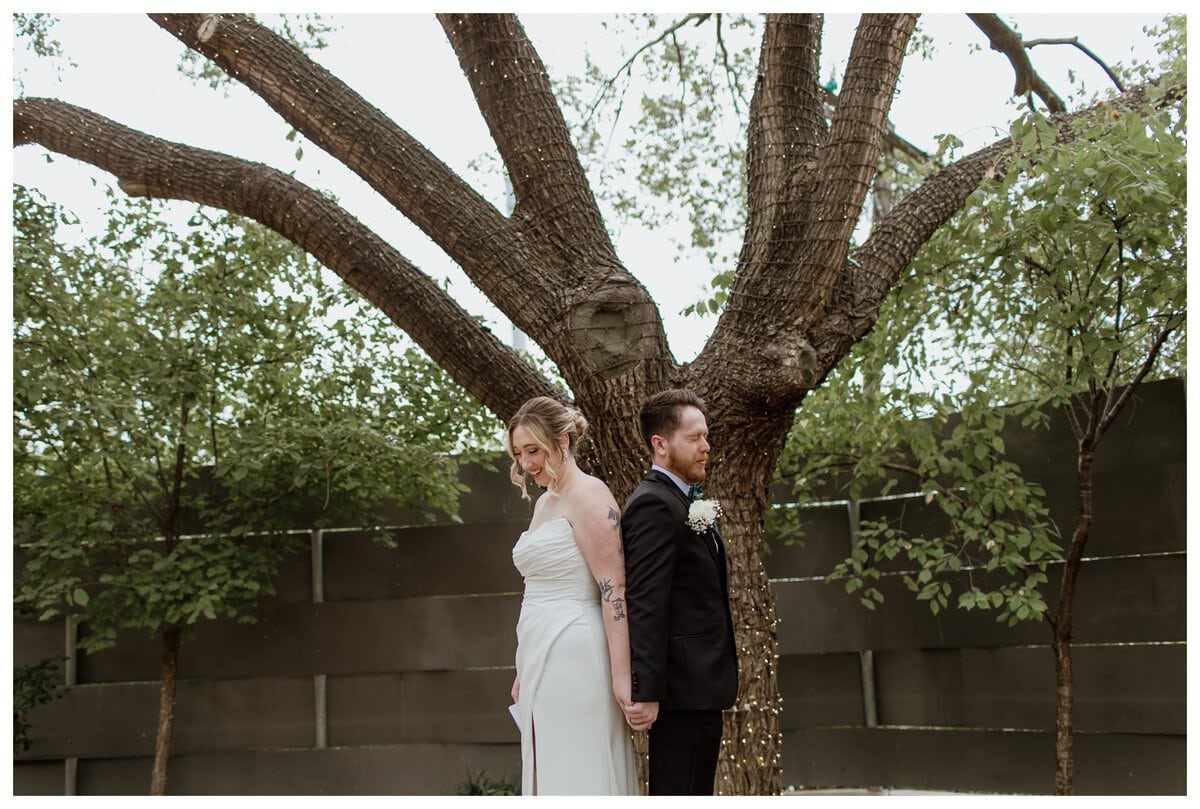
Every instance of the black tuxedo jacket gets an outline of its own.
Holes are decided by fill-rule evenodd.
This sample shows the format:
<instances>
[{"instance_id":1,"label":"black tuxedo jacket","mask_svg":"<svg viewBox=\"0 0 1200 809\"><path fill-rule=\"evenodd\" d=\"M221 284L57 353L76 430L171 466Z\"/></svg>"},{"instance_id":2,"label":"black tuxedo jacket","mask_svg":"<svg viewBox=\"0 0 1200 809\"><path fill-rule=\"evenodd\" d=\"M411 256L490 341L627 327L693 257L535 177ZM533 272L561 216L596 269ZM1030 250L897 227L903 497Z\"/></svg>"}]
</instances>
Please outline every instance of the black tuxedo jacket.
<instances>
[{"instance_id":1,"label":"black tuxedo jacket","mask_svg":"<svg viewBox=\"0 0 1200 809\"><path fill-rule=\"evenodd\" d=\"M737 694L737 660L729 602L725 548L715 527L704 533L695 532L685 524L690 504L687 497L670 478L652 469L627 500L620 521L626 568L626 602L631 647L632 699L639 702L659 701L661 710L720 710L732 706Z\"/></svg>"}]
</instances>

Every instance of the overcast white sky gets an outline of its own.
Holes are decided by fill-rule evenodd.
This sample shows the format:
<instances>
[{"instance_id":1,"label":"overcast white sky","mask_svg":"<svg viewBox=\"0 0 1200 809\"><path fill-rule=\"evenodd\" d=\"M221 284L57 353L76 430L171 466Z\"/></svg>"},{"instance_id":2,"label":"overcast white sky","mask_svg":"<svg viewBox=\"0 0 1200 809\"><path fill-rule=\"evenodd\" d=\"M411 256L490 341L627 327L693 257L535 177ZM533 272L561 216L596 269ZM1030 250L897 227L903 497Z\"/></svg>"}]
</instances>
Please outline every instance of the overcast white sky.
<instances>
[{"instance_id":1,"label":"overcast white sky","mask_svg":"<svg viewBox=\"0 0 1200 809\"><path fill-rule=\"evenodd\" d=\"M415 264L437 277L451 277L455 296L471 310L494 318L499 335L508 335L509 325L432 243L349 172L308 143L302 161L295 160L296 143L284 140L289 127L253 94L237 85L227 95L191 83L175 70L183 45L138 13L85 14L64 14L55 34L75 66L55 75L20 48L14 49L13 76L23 82L25 94L53 96L85 107L148 133L272 165L339 196L346 208L388 239ZM451 49L432 14L329 16L338 29L315 58L389 115L463 176L469 177L468 163L493 147ZM1015 113L1009 100L1013 76L1005 57L986 49L986 41L962 13L925 15L921 24L937 41L938 55L931 63L912 57L906 63L891 117L900 135L932 151L936 135L954 132L972 149L996 140ZM689 361L700 349L711 325L677 314L702 294L705 276L677 263L668 239L610 221L620 256L660 304L676 358ZM1071 14L1007 14L1026 38L1075 36L1109 62L1149 58L1153 51L1142 29L1160 22L1162 15ZM36 188L85 217L102 205L100 189L113 183L111 176L61 156L48 163L43 149L31 145L13 151L13 180ZM618 65L615 47L599 24L600 15L523 14L525 27L555 77L579 69L584 51ZM1050 46L1033 50L1034 62L1053 87L1066 94L1070 70L1092 90L1107 86L1103 72L1074 47ZM840 73L858 15L829 15L821 75ZM480 191L503 209L503 188L497 183Z\"/></svg>"}]
</instances>

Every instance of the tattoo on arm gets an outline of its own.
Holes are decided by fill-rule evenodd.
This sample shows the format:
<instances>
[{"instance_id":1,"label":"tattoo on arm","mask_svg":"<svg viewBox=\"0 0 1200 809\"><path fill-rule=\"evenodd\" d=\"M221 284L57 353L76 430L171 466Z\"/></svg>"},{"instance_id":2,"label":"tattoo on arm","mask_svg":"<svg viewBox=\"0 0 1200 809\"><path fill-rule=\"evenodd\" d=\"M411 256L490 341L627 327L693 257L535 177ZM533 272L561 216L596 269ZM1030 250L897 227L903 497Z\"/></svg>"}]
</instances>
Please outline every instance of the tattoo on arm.
<instances>
[{"instance_id":1,"label":"tattoo on arm","mask_svg":"<svg viewBox=\"0 0 1200 809\"><path fill-rule=\"evenodd\" d=\"M614 622L619 622L625 618L625 613L624 600L621 598L612 598L614 588L610 580L606 580L599 583L601 597L603 601L611 604L613 611L613 618Z\"/></svg>"},{"instance_id":2,"label":"tattoo on arm","mask_svg":"<svg viewBox=\"0 0 1200 809\"><path fill-rule=\"evenodd\" d=\"M624 555L623 543L620 532L620 513L615 509L610 506L608 513L608 519L612 522L614 531L617 536L618 543L617 548L619 554L623 559Z\"/></svg>"}]
</instances>

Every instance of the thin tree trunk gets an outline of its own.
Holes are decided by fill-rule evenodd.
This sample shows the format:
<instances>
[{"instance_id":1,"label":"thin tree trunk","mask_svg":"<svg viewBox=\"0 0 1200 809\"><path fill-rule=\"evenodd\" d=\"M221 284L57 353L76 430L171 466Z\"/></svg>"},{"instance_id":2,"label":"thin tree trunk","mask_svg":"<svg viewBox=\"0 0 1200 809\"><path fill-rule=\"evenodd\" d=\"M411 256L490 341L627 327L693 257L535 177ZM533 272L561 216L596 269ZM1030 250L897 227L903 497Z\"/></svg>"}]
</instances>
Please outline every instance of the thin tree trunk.
<instances>
[{"instance_id":1,"label":"thin tree trunk","mask_svg":"<svg viewBox=\"0 0 1200 809\"><path fill-rule=\"evenodd\" d=\"M1074 696L1071 649L1073 622L1073 603L1084 550L1089 537L1093 518L1093 479L1094 439L1092 435L1098 420L1093 417L1087 434L1080 438L1077 473L1079 511L1075 528L1065 561L1060 589L1058 610L1051 624L1054 635L1053 647L1055 658L1057 697L1056 703L1055 794L1068 795L1073 794L1074 756L1073 744L1074 722L1073 714Z\"/></svg>"},{"instance_id":2,"label":"thin tree trunk","mask_svg":"<svg viewBox=\"0 0 1200 809\"><path fill-rule=\"evenodd\" d=\"M163 651L158 718L150 795L165 795L167 786L167 770L172 744L173 725L176 695L177 670L180 644L180 631L178 627L170 627L163 631Z\"/></svg>"},{"instance_id":3,"label":"thin tree trunk","mask_svg":"<svg viewBox=\"0 0 1200 809\"><path fill-rule=\"evenodd\" d=\"M1055 790L1057 795L1070 795L1073 791L1074 755L1073 744L1073 675L1070 636L1060 636L1056 630L1054 641L1057 695L1056 711L1055 770Z\"/></svg>"}]
</instances>

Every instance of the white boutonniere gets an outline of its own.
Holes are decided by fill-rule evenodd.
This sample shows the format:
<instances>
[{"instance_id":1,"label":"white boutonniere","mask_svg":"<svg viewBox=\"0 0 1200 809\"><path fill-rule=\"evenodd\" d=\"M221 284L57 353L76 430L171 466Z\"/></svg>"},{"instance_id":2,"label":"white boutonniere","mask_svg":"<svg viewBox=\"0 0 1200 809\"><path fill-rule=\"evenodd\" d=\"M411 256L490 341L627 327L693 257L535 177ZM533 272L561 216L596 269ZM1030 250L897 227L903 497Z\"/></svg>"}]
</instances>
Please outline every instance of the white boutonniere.
<instances>
[{"instance_id":1,"label":"white boutonniere","mask_svg":"<svg viewBox=\"0 0 1200 809\"><path fill-rule=\"evenodd\" d=\"M702 499L691 502L686 523L694 532L703 533L712 527L723 512L719 501Z\"/></svg>"}]
</instances>

